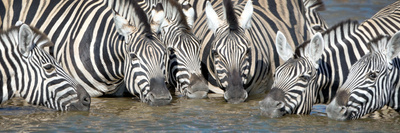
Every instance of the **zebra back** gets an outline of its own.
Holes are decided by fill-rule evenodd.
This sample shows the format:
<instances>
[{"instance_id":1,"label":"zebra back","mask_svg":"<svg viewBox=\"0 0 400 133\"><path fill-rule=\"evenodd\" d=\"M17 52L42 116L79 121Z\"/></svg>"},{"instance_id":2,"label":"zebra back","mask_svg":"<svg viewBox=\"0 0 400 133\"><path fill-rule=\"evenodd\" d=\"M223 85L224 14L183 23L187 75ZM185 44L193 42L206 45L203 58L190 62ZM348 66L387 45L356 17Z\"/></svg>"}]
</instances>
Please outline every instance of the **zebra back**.
<instances>
[{"instance_id":1,"label":"zebra back","mask_svg":"<svg viewBox=\"0 0 400 133\"><path fill-rule=\"evenodd\" d=\"M359 28L358 29L360 33L360 34L364 35L364 40L372 40L378 36L376 35L394 35L400 28L400 1L397 1L385 7L379 11L373 16L369 19L366 20L361 23ZM377 27L381 27L382 28L377 28Z\"/></svg>"}]
</instances>

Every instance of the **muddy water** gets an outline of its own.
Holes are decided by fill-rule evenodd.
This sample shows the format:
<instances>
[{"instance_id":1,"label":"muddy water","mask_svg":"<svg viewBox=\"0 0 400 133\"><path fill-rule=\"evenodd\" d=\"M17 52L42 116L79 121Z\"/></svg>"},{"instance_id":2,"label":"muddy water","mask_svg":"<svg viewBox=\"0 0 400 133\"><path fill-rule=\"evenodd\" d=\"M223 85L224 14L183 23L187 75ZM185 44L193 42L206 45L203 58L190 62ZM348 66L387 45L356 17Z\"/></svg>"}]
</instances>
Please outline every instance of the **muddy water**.
<instances>
[{"instance_id":1,"label":"muddy water","mask_svg":"<svg viewBox=\"0 0 400 133\"><path fill-rule=\"evenodd\" d=\"M291 115L280 118L269 118L261 116L258 107L258 101L264 97L260 96L251 99L244 103L238 104L228 104L221 98L197 99L187 99L175 97L170 106L157 107L149 106L140 102L136 99L128 98L93 98L92 103L91 110L87 112L59 112L39 107L28 105L19 99L14 99L0 106L0 131L11 132L36 132L47 131L52 132L56 131L63 132L120 132L143 131L169 131L173 132L184 131L201 131L205 132L224 131L238 131L261 132L269 131L276 132L286 131L313 132L396 132L400 131L400 117L396 116L388 119L373 119L369 118L359 120L342 122L328 119L325 112L325 105L320 105L314 106L311 115ZM350 18L356 19L360 21L370 17L381 8L393 2L393 0L387 0L383 1L379 0L325 0L326 10L321 13L330 26L345 19Z\"/></svg>"}]
</instances>

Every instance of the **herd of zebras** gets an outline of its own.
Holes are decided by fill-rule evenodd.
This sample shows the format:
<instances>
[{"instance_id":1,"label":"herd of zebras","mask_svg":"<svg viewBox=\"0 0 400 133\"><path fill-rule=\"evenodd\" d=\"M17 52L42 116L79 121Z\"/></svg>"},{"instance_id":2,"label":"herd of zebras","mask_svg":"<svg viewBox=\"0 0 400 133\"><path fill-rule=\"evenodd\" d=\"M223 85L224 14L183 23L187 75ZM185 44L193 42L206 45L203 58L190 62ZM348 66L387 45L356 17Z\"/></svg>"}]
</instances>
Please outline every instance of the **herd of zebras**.
<instances>
[{"instance_id":1,"label":"herd of zebras","mask_svg":"<svg viewBox=\"0 0 400 133\"><path fill-rule=\"evenodd\" d=\"M0 104L14 97L21 97L30 103L58 110L90 110L90 98L108 95L121 96L127 93L139 97L142 102L158 106L170 104L173 94L188 98L206 98L209 93L220 93L228 103L242 103L251 96L267 93L266 98L259 103L262 114L272 117L277 117L289 114L309 114L314 104L329 104L326 109L329 118L340 120L358 119L387 105L400 113L400 57L400 12L400 0L382 9L372 17L359 24L353 20L344 21L329 28L317 12L323 8L322 0L130 0L2 0L0 7L0 87Z\"/></svg>"}]
</instances>

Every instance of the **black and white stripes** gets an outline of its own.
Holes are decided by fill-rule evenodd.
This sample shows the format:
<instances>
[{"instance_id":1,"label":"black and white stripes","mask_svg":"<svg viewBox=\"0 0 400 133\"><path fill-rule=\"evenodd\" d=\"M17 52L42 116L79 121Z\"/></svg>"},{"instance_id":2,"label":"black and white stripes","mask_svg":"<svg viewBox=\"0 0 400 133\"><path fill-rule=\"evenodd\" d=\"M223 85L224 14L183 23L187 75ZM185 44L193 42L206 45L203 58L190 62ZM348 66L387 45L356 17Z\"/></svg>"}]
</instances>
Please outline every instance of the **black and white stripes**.
<instances>
[{"instance_id":1,"label":"black and white stripes","mask_svg":"<svg viewBox=\"0 0 400 133\"><path fill-rule=\"evenodd\" d=\"M398 94L399 74L399 69L400 69L398 56L400 52L400 31L391 38L388 36L379 37L369 43L369 48L370 52L365 55L352 66L348 75L347 79L339 89L338 88L337 94L331 103L327 107L327 111L328 117L338 120L342 120L357 119L362 117L367 114L382 108L386 105L390 105L393 109L398 110L398 104L392 104L397 102Z\"/></svg>"},{"instance_id":2,"label":"black and white stripes","mask_svg":"<svg viewBox=\"0 0 400 133\"><path fill-rule=\"evenodd\" d=\"M154 23L159 26L154 26L153 32L154 31L160 32L160 38L163 42L166 47L167 47L168 59L167 71L168 75L168 82L174 87L176 91L180 93L184 96L191 98L203 98L207 97L208 91L208 87L207 82L204 78L201 72L200 49L200 41L195 37L191 28L187 22L188 19L185 15L181 6L174 0L165 0L156 6L152 11ZM159 18L163 18L159 21L155 21Z\"/></svg>"},{"instance_id":3,"label":"black and white stripes","mask_svg":"<svg viewBox=\"0 0 400 133\"><path fill-rule=\"evenodd\" d=\"M164 56L165 48L158 39L152 32L145 13L137 5L135 1L123 1L122 4L126 4L127 9L119 9L114 13L108 4L113 5L105 1L62 1L54 0L32 1L21 1L17 0L10 3L4 1L0 4L5 7L5 11L0 13L3 21L2 29L9 27L18 20L28 23L32 26L36 27L48 35L55 45L48 50L70 75L76 79L86 90L90 95L95 97L113 93L117 91L117 87L124 84L131 93L140 97L145 102L152 104L154 99L160 96L162 103L169 103L171 98L165 84L155 88L151 88L151 78L156 78L157 83L161 80L165 80L163 74L165 69ZM141 71L137 73L127 65L133 65L135 61L138 61ZM134 83L140 81L140 86ZM134 80L135 82L124 82ZM153 104L158 105L158 101Z\"/></svg>"},{"instance_id":4,"label":"black and white stripes","mask_svg":"<svg viewBox=\"0 0 400 133\"><path fill-rule=\"evenodd\" d=\"M285 74L279 74L281 71L277 71L276 75L288 75L281 77L275 77L275 82L282 80L292 79L294 83L296 78L304 71L317 70L316 77L310 83L299 86L296 86L285 88L287 86L273 86L273 88L284 90L290 90L292 89L297 90L301 88L303 89L312 90L311 93L306 93L301 91L297 91L298 95L303 96L311 95L309 101L293 102L299 100L285 93L285 100L282 98L278 99L273 96L268 96L261 102L261 106L268 106L272 103L276 103L276 100L283 102L284 104L293 103L298 103L300 104L287 106L284 114L308 114L311 110L312 104L321 103L330 103L336 93L336 91L344 82L351 66L354 63L369 51L366 45L367 43L381 34L393 35L398 27L396 26L400 24L397 8L392 8L392 6L388 6L387 8L382 9L389 13L384 15L380 11L381 15L375 15L376 18L372 18L365 21L360 25L358 26L357 22L347 21L331 28L322 34L323 36L324 44L320 44L325 46L322 56L320 56L320 60L309 60L309 62L313 62L318 61L318 66L310 67L305 65L292 70L291 72L282 72ZM294 55L280 55L281 57L290 58L303 57ZM271 110L279 109L274 104ZM276 69L282 69L287 66L281 66ZM388 8L393 10L390 12L386 10ZM291 76L287 73L296 73ZM295 49L297 51L299 47ZM290 111L292 110L298 110L296 111Z\"/></svg>"},{"instance_id":5,"label":"black and white stripes","mask_svg":"<svg viewBox=\"0 0 400 133\"><path fill-rule=\"evenodd\" d=\"M52 56L42 49L53 45L46 35L24 24L20 26L10 28L4 31L0 32L0 54L2 58L0 61L0 75L3 75L0 79L0 85L1 89L0 94L0 104L14 97L21 97L31 104L45 106L54 109L63 111L68 110L89 110L90 106L90 97L86 91L73 79L68 75L65 72Z\"/></svg>"},{"instance_id":6,"label":"black and white stripes","mask_svg":"<svg viewBox=\"0 0 400 133\"><path fill-rule=\"evenodd\" d=\"M297 44L291 42L302 42L308 39L310 32L307 31L306 22L303 11L304 6L301 1L274 1L276 0L260 1L234 0L224 5L228 1L213 1L209 2L200 0L191 2L196 13L194 26L195 34L202 40L201 57L203 65L208 68L204 73L205 77L211 83L209 87L212 92L224 94L227 101L233 103L243 102L249 95L262 93L268 90L272 84L273 80L271 80L276 67L281 63L277 55L275 48L273 44L276 35L276 31L281 30L287 35L291 44ZM234 5L231 8L225 5ZM265 7L274 7L272 8L263 8ZM197 12L202 10L206 12Z\"/></svg>"}]
</instances>

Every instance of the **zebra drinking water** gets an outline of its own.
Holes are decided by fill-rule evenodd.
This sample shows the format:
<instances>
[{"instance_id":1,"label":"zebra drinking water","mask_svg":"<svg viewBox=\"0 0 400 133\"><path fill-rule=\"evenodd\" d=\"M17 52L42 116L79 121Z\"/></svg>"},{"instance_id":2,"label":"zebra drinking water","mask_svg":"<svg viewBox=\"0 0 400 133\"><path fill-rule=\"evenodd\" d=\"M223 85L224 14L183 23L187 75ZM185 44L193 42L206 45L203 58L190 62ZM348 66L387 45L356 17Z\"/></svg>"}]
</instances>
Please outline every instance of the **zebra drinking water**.
<instances>
[{"instance_id":1,"label":"zebra drinking water","mask_svg":"<svg viewBox=\"0 0 400 133\"><path fill-rule=\"evenodd\" d=\"M191 28L186 21L188 20L185 15L181 6L174 0L166 0L158 4L157 3L157 7L153 8L152 13L153 20L155 21L153 27L154 27L153 31L159 32L160 39L163 41L167 48L168 57L167 64L167 73L169 84L170 84L177 89L175 91L180 93L184 96L191 98L203 98L207 97L208 89L208 85L201 72L201 67L200 54L200 41L195 37Z\"/></svg>"},{"instance_id":2,"label":"zebra drinking water","mask_svg":"<svg viewBox=\"0 0 400 133\"><path fill-rule=\"evenodd\" d=\"M70 75L76 79L86 90L91 96L95 97L114 93L120 88L126 88L131 94L136 95L144 102L154 105L164 105L170 103L172 97L165 83L165 48L158 38L152 32L146 15L135 1L124 0L119 4L125 4L125 7L132 7L131 10L119 10L115 13L109 6L108 1L86 0L68 0L64 1L54 0L49 0L31 1L27 2L18 0L12 1L5 0L0 3L0 11L2 22L1 28L5 29L19 20L38 28L49 36L49 37L56 45L47 49Z\"/></svg>"},{"instance_id":3,"label":"zebra drinking water","mask_svg":"<svg viewBox=\"0 0 400 133\"><path fill-rule=\"evenodd\" d=\"M54 45L46 35L36 29L32 28L25 24L22 25L10 28L0 32L0 53L2 58L0 61L0 75L2 76L0 79L0 104L14 97L21 97L31 104L43 106L57 110L63 111L82 110L89 110L91 100L89 94L73 79L65 72L52 56L47 53L44 48Z\"/></svg>"},{"instance_id":4,"label":"zebra drinking water","mask_svg":"<svg viewBox=\"0 0 400 133\"><path fill-rule=\"evenodd\" d=\"M400 112L399 103L399 82L400 58L398 58L400 51L400 32L397 32L393 37L387 36L382 36L370 42L368 47L370 52L363 56L363 57L353 64L346 80L343 84L337 91L337 93L330 104L327 107L326 111L329 118L340 120L347 120L356 119L380 109L387 105Z\"/></svg>"},{"instance_id":5,"label":"zebra drinking water","mask_svg":"<svg viewBox=\"0 0 400 133\"><path fill-rule=\"evenodd\" d=\"M260 102L261 109L263 114L273 117L278 117L287 114L310 114L313 104L322 103L329 103L335 95L338 87L343 84L350 67L358 59L368 51L366 43L381 34L386 34L393 35L396 31L400 30L400 21L399 16L400 2L398 1L384 8L370 19L366 20L360 25L354 21L347 21L331 28L322 34L324 40L322 45L326 45L320 59L312 60L303 56L294 51L298 51L309 42L305 42L292 52L292 47L288 46L284 40L277 44L278 50L283 50L280 56L283 60L287 60L284 64L278 67L275 76L275 83L284 82L288 84L277 84L273 85L272 89L265 99ZM319 66L307 65L303 62L316 63ZM298 64L294 67L288 64ZM278 92L281 95L271 95ZM282 40L286 39L277 39L277 41ZM292 67L292 69L287 68ZM283 38L285 37L276 37Z\"/></svg>"},{"instance_id":6,"label":"zebra drinking water","mask_svg":"<svg viewBox=\"0 0 400 133\"><path fill-rule=\"evenodd\" d=\"M203 74L209 82L209 87L212 92L222 94L228 103L239 103L245 101L249 95L262 94L269 89L272 84L273 79L272 75L276 66L280 64L280 61L275 50L275 46L272 45L275 38L276 31L281 30L289 37L291 42L301 42L308 39L310 32L307 31L306 23L304 18L302 1L281 1L270 0L266 1L236 0L232 1L227 0L223 1L211 1L213 2L196 1L192 4L196 12L203 9L195 9L198 7L204 7L205 13L197 13L194 25L195 34L202 40L201 56L202 62Z\"/></svg>"}]
</instances>

